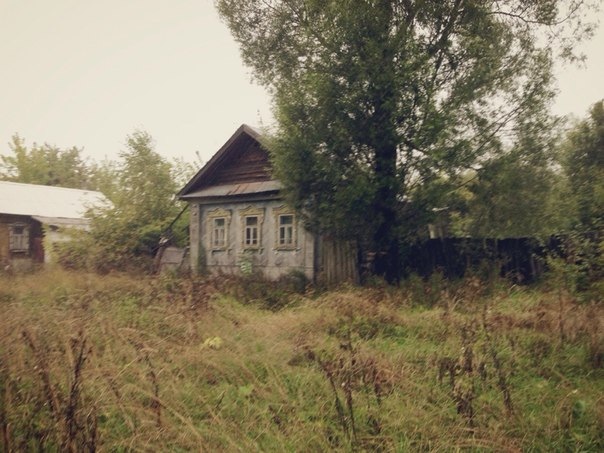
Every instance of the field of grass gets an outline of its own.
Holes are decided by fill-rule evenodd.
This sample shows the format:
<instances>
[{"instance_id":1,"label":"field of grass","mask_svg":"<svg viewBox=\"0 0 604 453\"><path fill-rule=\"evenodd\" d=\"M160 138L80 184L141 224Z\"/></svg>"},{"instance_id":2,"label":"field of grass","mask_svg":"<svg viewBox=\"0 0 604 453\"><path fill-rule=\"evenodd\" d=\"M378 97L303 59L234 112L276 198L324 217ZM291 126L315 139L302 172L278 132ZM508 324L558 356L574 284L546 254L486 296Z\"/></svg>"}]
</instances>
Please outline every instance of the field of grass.
<instances>
[{"instance_id":1,"label":"field of grass","mask_svg":"<svg viewBox=\"0 0 604 453\"><path fill-rule=\"evenodd\" d=\"M31 275L0 275L0 434L2 451L433 451L577 451L604 451L603 301L577 302L561 289L520 287L500 282L485 284L474 278L451 284L437 278L424 282L415 277L399 287L345 288L328 292L296 294L279 287L229 279L199 280L171 277L102 276L48 269Z\"/></svg>"}]
</instances>

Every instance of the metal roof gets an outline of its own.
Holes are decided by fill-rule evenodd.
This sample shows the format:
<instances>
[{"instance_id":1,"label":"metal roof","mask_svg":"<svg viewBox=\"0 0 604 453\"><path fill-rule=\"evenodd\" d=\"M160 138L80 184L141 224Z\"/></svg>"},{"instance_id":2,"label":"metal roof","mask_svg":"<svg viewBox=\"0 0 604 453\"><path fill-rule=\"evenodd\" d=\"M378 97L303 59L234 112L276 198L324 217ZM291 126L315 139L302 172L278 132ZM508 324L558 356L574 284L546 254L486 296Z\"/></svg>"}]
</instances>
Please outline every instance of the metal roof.
<instances>
[{"instance_id":1,"label":"metal roof","mask_svg":"<svg viewBox=\"0 0 604 453\"><path fill-rule=\"evenodd\" d=\"M86 219L79 219L56 217L34 216L30 216L33 218L43 224L48 225L76 227L79 226L87 226L90 220Z\"/></svg>"},{"instance_id":2,"label":"metal roof","mask_svg":"<svg viewBox=\"0 0 604 453\"><path fill-rule=\"evenodd\" d=\"M49 186L0 181L0 214L5 214L48 217L55 218L82 219L89 208L106 206L111 204L101 192Z\"/></svg>"},{"instance_id":3,"label":"metal roof","mask_svg":"<svg viewBox=\"0 0 604 453\"><path fill-rule=\"evenodd\" d=\"M241 183L207 187L180 197L184 199L208 197L245 195L279 191L282 187L281 183L274 180L269 181Z\"/></svg>"}]
</instances>

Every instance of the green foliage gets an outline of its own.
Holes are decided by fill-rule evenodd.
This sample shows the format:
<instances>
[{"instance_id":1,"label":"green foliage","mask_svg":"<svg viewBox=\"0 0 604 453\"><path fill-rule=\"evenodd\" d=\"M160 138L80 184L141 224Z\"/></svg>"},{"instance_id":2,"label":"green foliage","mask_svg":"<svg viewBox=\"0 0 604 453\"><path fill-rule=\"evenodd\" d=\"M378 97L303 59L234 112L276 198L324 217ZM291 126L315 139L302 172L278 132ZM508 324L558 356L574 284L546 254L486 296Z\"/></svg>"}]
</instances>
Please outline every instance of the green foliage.
<instances>
[{"instance_id":1,"label":"green foliage","mask_svg":"<svg viewBox=\"0 0 604 453\"><path fill-rule=\"evenodd\" d=\"M463 189L457 204L453 204L452 209L459 215L453 228L457 234L478 237L505 238L514 237L546 237L564 230L569 224L568 212L563 206L568 203L561 195L564 189L564 179L557 164L558 156L556 152L559 140L554 131L559 127L560 121L549 118L544 105L533 105L521 116L514 132L515 139L508 150L487 160L470 176L461 181Z\"/></svg>"},{"instance_id":2,"label":"green foliage","mask_svg":"<svg viewBox=\"0 0 604 453\"><path fill-rule=\"evenodd\" d=\"M150 259L156 251L161 235L183 209L183 205L174 199L178 188L177 178L184 170L182 164L178 169L178 175L173 174L174 166L155 151L152 138L147 132L136 131L126 138L127 149L120 154L120 162L116 164L105 162L97 168L97 181L106 187L107 194L113 205L91 215L91 230L89 235L79 235L79 240L61 247L60 261L69 266L76 266L84 260L87 267L103 272L118 269L140 268L144 269L151 265ZM179 223L173 226L172 237L177 243L184 240L186 234L187 220L186 216L181 216Z\"/></svg>"},{"instance_id":3,"label":"green foliage","mask_svg":"<svg viewBox=\"0 0 604 453\"><path fill-rule=\"evenodd\" d=\"M24 183L55 186L83 189L89 189L94 188L91 178L91 171L82 156L81 149L74 147L67 149L62 149L48 144L40 145L34 143L31 147L27 147L24 140L17 135L13 135L10 145L10 153L6 155L0 155L0 179Z\"/></svg>"},{"instance_id":4,"label":"green foliage","mask_svg":"<svg viewBox=\"0 0 604 453\"><path fill-rule=\"evenodd\" d=\"M586 119L577 123L569 130L561 147L560 159L564 173L565 179L558 206L565 211L568 221L562 240L561 254L549 256L550 279L564 283L563 288L571 294L586 300L602 300L602 281L604 277L604 101L599 101L593 105Z\"/></svg>"},{"instance_id":5,"label":"green foliage","mask_svg":"<svg viewBox=\"0 0 604 453\"><path fill-rule=\"evenodd\" d=\"M92 235L72 230L73 241L56 245L59 263L69 268L93 268L104 271L120 268L135 267L144 268L149 265L149 258L157 248L159 237L184 208L184 204L175 200L175 193L194 173L193 167L182 159L169 162L155 151L152 138L147 132L136 131L126 138L126 151L120 153L118 162L106 159L100 162L87 162L82 156L82 150L74 147L65 150L46 144L27 147L24 140L17 135L13 136L9 155L0 155L0 179L26 183L96 190L101 191L114 205L91 215ZM186 242L188 231L188 217L182 214L167 233L172 243L183 246Z\"/></svg>"},{"instance_id":6,"label":"green foliage","mask_svg":"<svg viewBox=\"0 0 604 453\"><path fill-rule=\"evenodd\" d=\"M581 19L583 1L528 0L469 2L426 1L422 2L269 0L263 2L217 1L218 9L240 46L244 62L252 68L257 79L273 92L278 125L267 145L272 152L275 169L294 207L307 217L312 228L359 241L366 248L376 252L376 272L390 280L397 279L399 237L408 237L418 218L429 218L432 209L447 206L449 199L442 181L450 182L461 173L501 153L506 131L545 105L551 94L551 63L554 49L572 50L572 45L590 32Z\"/></svg>"},{"instance_id":7,"label":"green foliage","mask_svg":"<svg viewBox=\"0 0 604 453\"><path fill-rule=\"evenodd\" d=\"M583 231L602 231L604 227L604 99L592 105L588 118L578 123L569 131L566 141L563 146L564 158L563 164L568 180L570 193L576 204L576 214L575 227Z\"/></svg>"},{"instance_id":8,"label":"green foliage","mask_svg":"<svg viewBox=\"0 0 604 453\"><path fill-rule=\"evenodd\" d=\"M114 199L117 193L120 189L118 184L119 178L119 165L117 162L107 159L105 159L99 162L94 162L90 164L91 182L93 187L105 195L109 199Z\"/></svg>"},{"instance_id":9,"label":"green foliage","mask_svg":"<svg viewBox=\"0 0 604 453\"><path fill-rule=\"evenodd\" d=\"M593 300L597 302L602 301L604 272L604 240L596 234L585 234L575 231L567 234L562 238L559 253L552 252L547 258L548 273L545 277L557 287L579 299L587 301Z\"/></svg>"},{"instance_id":10,"label":"green foliage","mask_svg":"<svg viewBox=\"0 0 604 453\"><path fill-rule=\"evenodd\" d=\"M269 310L279 310L292 305L306 292L309 282L305 274L301 271L293 271L283 276L275 281L270 281L264 278L261 274L251 271L247 273L243 271L246 268L242 268L242 277L234 280L231 283L232 294L239 300L245 303L252 303Z\"/></svg>"}]
</instances>

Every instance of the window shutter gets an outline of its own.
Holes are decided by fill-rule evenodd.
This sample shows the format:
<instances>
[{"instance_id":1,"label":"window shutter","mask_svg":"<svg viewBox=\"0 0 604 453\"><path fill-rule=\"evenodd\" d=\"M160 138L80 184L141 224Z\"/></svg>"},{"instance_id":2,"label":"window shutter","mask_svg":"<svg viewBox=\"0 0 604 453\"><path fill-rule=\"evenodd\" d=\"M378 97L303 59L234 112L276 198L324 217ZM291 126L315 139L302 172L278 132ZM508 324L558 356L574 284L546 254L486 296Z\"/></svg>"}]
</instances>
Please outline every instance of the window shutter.
<instances>
[{"instance_id":1,"label":"window shutter","mask_svg":"<svg viewBox=\"0 0 604 453\"><path fill-rule=\"evenodd\" d=\"M25 225L19 224L10 226L9 242L10 250L13 251L29 251L29 228Z\"/></svg>"}]
</instances>

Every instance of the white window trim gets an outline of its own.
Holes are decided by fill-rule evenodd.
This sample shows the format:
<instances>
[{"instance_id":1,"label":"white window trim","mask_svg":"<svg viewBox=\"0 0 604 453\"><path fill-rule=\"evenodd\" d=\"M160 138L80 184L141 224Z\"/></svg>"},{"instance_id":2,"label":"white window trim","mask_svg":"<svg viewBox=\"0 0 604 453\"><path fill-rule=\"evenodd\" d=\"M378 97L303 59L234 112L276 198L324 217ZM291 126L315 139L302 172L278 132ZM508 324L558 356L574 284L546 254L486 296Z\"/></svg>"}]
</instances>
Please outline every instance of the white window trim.
<instances>
[{"instance_id":1,"label":"white window trim","mask_svg":"<svg viewBox=\"0 0 604 453\"><path fill-rule=\"evenodd\" d=\"M297 231L297 219L295 213L288 206L283 205L273 209L273 213L275 225L275 244L274 246L276 250L296 250L298 242ZM281 224L280 220L282 216L292 216L292 242L288 244L281 244L280 239L281 228Z\"/></svg>"},{"instance_id":2,"label":"white window trim","mask_svg":"<svg viewBox=\"0 0 604 453\"><path fill-rule=\"evenodd\" d=\"M229 249L229 245L230 225L232 216L231 211L221 208L217 208L211 211L208 211L207 216L207 234L209 243L208 245L208 249L214 251L224 251ZM215 245L215 220L224 218L224 243L221 245Z\"/></svg>"},{"instance_id":3,"label":"white window trim","mask_svg":"<svg viewBox=\"0 0 604 453\"><path fill-rule=\"evenodd\" d=\"M248 206L248 207L240 211L241 226L240 230L241 236L241 244L243 250L260 250L263 246L263 234L262 234L264 219L264 209ZM247 227L246 223L246 219L252 217L257 217L257 223L256 227L258 233L257 244L246 244L246 231Z\"/></svg>"}]
</instances>

